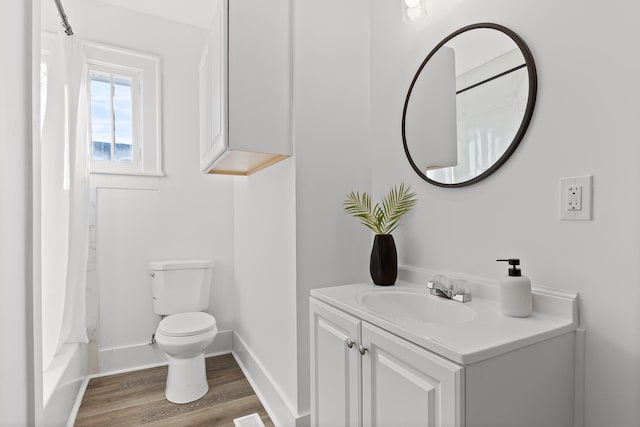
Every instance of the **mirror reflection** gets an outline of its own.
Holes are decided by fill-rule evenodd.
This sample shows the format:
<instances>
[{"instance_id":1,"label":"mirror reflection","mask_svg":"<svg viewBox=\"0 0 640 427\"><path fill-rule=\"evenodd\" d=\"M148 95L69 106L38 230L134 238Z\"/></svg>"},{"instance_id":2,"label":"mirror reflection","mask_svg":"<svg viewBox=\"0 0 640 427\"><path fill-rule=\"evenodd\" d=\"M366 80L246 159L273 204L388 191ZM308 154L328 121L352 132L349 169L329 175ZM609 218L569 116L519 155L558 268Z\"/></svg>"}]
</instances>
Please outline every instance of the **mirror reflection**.
<instances>
[{"instance_id":1,"label":"mirror reflection","mask_svg":"<svg viewBox=\"0 0 640 427\"><path fill-rule=\"evenodd\" d=\"M503 163L515 149L525 131L532 112L536 86L535 69L532 58L525 44L512 32L494 24L479 24L458 31L447 38L429 54L417 72L407 97L403 119L403 140L408 157L413 167L424 179L437 185L448 186L468 185L487 176Z\"/></svg>"}]
</instances>

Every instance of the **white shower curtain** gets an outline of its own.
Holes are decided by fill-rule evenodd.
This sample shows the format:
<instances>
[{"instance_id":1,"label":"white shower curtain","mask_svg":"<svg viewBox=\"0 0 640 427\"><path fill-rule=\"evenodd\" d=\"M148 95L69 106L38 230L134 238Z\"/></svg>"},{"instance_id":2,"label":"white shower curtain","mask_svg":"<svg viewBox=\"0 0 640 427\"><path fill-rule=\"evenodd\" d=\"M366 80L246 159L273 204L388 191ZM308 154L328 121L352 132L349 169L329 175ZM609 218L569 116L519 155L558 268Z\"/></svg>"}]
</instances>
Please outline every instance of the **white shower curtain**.
<instances>
[{"instance_id":1,"label":"white shower curtain","mask_svg":"<svg viewBox=\"0 0 640 427\"><path fill-rule=\"evenodd\" d=\"M42 317L43 339L43 368L46 370L63 344L77 342L86 343L86 278L89 237L88 212L88 176L89 168L88 147L89 139L86 65L81 42L74 36L67 36L60 32L56 39L47 60L47 92L41 142L42 210Z\"/></svg>"}]
</instances>

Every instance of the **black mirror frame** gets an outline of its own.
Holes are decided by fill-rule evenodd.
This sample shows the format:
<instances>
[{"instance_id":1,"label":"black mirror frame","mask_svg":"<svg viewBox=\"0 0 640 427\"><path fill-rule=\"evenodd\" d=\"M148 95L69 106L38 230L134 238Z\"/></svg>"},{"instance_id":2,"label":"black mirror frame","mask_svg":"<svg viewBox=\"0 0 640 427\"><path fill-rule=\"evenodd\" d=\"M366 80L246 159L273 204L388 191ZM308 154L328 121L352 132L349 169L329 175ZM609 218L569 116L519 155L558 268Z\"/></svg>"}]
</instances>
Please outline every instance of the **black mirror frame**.
<instances>
[{"instance_id":1,"label":"black mirror frame","mask_svg":"<svg viewBox=\"0 0 640 427\"><path fill-rule=\"evenodd\" d=\"M524 136L532 118L537 94L537 72L533 57L529 48L522 38L508 28L494 23L477 23L460 28L441 41L427 56L421 64L414 76L407 93L403 109L402 120L402 140L406 156L415 172L426 181L434 185L442 187L464 187L479 182L492 174L504 164L517 148ZM473 29L492 29L497 30L505 34L513 40L523 54L528 73L529 89L528 98L524 116L512 142L499 159L489 169L469 180L452 184L438 182L429 178L417 167L410 154L406 140L405 129L406 114L409 101L413 88L420 74L432 56L444 45L456 36Z\"/></svg>"}]
</instances>

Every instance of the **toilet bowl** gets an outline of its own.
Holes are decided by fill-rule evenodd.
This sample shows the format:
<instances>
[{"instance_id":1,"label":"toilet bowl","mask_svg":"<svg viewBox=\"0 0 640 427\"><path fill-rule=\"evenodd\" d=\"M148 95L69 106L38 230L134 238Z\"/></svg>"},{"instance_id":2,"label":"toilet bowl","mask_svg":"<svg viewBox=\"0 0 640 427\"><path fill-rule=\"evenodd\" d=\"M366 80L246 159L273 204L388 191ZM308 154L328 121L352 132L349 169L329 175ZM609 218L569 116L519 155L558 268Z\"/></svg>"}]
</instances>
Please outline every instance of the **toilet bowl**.
<instances>
[{"instance_id":1,"label":"toilet bowl","mask_svg":"<svg viewBox=\"0 0 640 427\"><path fill-rule=\"evenodd\" d=\"M168 401L179 404L195 401L205 395L208 389L204 356L204 351L213 341L218 331L215 318L206 312L186 312L167 316L159 324L155 334L155 338L157 343L167 356L169 364L165 394Z\"/></svg>"},{"instance_id":2,"label":"toilet bowl","mask_svg":"<svg viewBox=\"0 0 640 427\"><path fill-rule=\"evenodd\" d=\"M169 363L165 394L168 401L175 403L187 403L197 400L206 394L208 390L204 357L204 352L208 345L212 343L217 333L216 319L206 312L210 303L210 292L214 262L209 259L179 259L154 261L149 262L149 272L153 301L154 312L162 317L155 334L156 342L165 353Z\"/></svg>"}]
</instances>

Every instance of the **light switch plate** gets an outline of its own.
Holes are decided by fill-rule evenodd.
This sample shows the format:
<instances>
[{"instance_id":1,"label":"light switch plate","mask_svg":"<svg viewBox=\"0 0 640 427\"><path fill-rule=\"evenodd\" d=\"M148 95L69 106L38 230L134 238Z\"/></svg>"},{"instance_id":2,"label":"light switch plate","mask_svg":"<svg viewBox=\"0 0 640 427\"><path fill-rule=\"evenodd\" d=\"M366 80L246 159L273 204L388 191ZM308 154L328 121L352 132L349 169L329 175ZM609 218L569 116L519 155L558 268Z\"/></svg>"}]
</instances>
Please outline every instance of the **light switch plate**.
<instances>
[{"instance_id":1,"label":"light switch plate","mask_svg":"<svg viewBox=\"0 0 640 427\"><path fill-rule=\"evenodd\" d=\"M565 177L560 179L560 220L592 220L592 184L593 178L590 174L589 176L573 177Z\"/></svg>"}]
</instances>

